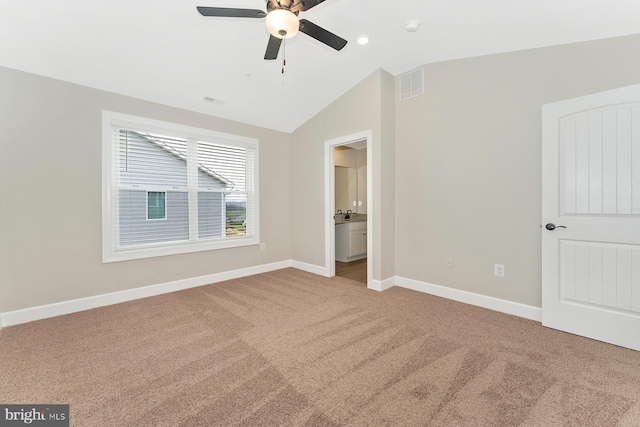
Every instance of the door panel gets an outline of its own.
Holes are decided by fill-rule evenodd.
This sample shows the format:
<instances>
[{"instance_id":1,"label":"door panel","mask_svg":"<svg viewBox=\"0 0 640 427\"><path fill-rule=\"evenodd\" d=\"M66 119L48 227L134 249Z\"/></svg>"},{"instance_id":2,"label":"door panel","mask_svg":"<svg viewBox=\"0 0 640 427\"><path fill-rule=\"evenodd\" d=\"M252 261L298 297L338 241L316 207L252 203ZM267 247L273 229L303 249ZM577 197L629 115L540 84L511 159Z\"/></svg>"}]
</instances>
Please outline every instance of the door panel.
<instances>
[{"instance_id":1,"label":"door panel","mask_svg":"<svg viewBox=\"0 0 640 427\"><path fill-rule=\"evenodd\" d=\"M560 299L584 303L594 304L606 307L640 313L640 247L625 245L617 245L602 243L565 240L560 240Z\"/></svg>"},{"instance_id":2,"label":"door panel","mask_svg":"<svg viewBox=\"0 0 640 427\"><path fill-rule=\"evenodd\" d=\"M543 324L561 330L640 350L640 85L543 106L543 161L542 264ZM550 231L543 226L548 223L566 226Z\"/></svg>"},{"instance_id":3,"label":"door panel","mask_svg":"<svg viewBox=\"0 0 640 427\"><path fill-rule=\"evenodd\" d=\"M563 195L563 214L640 214L640 128L640 106L632 107L625 107L586 113L560 118L560 159L562 171L560 184L564 187ZM639 122L633 125L632 117Z\"/></svg>"}]
</instances>

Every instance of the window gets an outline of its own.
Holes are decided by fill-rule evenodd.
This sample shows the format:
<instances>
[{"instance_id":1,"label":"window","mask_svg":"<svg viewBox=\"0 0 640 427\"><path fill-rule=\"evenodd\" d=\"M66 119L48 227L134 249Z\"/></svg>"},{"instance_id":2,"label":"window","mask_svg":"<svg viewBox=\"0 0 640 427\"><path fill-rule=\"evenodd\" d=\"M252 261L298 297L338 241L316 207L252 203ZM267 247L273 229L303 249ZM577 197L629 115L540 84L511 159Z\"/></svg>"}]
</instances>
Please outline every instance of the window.
<instances>
[{"instance_id":1,"label":"window","mask_svg":"<svg viewBox=\"0 0 640 427\"><path fill-rule=\"evenodd\" d=\"M147 220L166 219L166 192L152 191L147 191Z\"/></svg>"},{"instance_id":2,"label":"window","mask_svg":"<svg viewBox=\"0 0 640 427\"><path fill-rule=\"evenodd\" d=\"M103 119L103 262L107 262L258 244L258 221L257 160L258 140L104 111Z\"/></svg>"}]
</instances>

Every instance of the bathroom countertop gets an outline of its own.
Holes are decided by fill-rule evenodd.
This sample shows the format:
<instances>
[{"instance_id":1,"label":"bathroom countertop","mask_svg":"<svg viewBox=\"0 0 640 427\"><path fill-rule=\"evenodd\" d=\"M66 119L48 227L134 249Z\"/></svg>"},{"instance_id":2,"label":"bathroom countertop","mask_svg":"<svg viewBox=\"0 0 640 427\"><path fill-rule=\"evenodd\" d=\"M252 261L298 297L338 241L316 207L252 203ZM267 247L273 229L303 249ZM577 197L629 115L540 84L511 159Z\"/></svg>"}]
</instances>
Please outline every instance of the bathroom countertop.
<instances>
[{"instance_id":1,"label":"bathroom countertop","mask_svg":"<svg viewBox=\"0 0 640 427\"><path fill-rule=\"evenodd\" d=\"M336 225L341 224L353 222L360 222L367 221L367 215L365 214L359 214L355 213L357 214L351 214L350 216L351 218L347 220L344 219L345 215L343 214L337 214L334 216L335 222Z\"/></svg>"}]
</instances>

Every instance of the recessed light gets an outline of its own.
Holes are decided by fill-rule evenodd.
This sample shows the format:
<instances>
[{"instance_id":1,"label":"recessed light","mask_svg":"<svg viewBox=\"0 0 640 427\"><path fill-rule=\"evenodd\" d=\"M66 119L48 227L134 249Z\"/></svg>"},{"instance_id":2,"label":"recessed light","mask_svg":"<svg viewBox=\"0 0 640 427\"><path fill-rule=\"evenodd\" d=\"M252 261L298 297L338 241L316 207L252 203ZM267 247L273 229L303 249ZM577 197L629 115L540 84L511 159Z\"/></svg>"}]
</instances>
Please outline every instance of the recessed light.
<instances>
[{"instance_id":1,"label":"recessed light","mask_svg":"<svg viewBox=\"0 0 640 427\"><path fill-rule=\"evenodd\" d=\"M357 39L357 43L361 45L365 45L369 42L369 38L366 36L361 36Z\"/></svg>"},{"instance_id":2,"label":"recessed light","mask_svg":"<svg viewBox=\"0 0 640 427\"><path fill-rule=\"evenodd\" d=\"M419 28L419 22L414 20L413 20L406 22L406 31L411 32L416 32Z\"/></svg>"}]
</instances>

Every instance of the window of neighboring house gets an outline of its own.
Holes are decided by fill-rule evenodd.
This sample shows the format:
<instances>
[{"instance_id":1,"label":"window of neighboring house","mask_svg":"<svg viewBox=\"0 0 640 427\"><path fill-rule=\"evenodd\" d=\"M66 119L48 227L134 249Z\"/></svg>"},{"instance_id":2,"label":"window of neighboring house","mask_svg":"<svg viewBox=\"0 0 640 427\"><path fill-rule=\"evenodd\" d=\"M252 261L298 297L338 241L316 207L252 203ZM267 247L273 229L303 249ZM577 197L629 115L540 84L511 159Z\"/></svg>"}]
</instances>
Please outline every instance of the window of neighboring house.
<instances>
[{"instance_id":1,"label":"window of neighboring house","mask_svg":"<svg viewBox=\"0 0 640 427\"><path fill-rule=\"evenodd\" d=\"M107 262L258 244L258 140L104 111L103 119L103 262Z\"/></svg>"},{"instance_id":2,"label":"window of neighboring house","mask_svg":"<svg viewBox=\"0 0 640 427\"><path fill-rule=\"evenodd\" d=\"M147 220L151 220L166 219L166 192L152 191L147 191Z\"/></svg>"}]
</instances>

